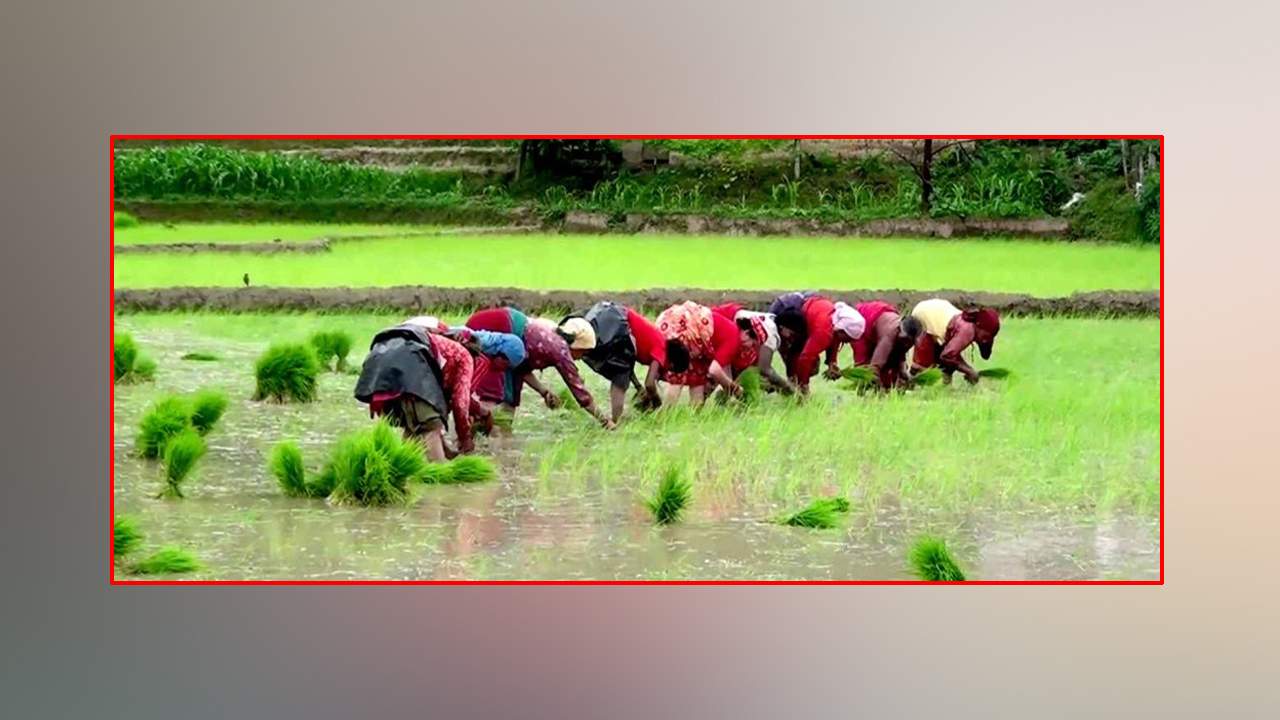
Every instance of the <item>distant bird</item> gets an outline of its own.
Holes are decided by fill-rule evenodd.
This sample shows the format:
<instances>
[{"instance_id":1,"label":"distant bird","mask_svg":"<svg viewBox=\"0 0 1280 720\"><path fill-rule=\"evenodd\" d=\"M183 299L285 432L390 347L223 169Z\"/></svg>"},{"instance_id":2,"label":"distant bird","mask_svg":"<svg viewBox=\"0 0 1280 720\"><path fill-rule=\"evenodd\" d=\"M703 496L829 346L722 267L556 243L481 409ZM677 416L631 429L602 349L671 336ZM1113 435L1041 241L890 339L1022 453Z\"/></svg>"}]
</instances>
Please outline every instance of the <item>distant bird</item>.
<instances>
[{"instance_id":1,"label":"distant bird","mask_svg":"<svg viewBox=\"0 0 1280 720\"><path fill-rule=\"evenodd\" d=\"M243 274L243 280L244 286L248 287L250 285L250 281L248 273Z\"/></svg>"}]
</instances>

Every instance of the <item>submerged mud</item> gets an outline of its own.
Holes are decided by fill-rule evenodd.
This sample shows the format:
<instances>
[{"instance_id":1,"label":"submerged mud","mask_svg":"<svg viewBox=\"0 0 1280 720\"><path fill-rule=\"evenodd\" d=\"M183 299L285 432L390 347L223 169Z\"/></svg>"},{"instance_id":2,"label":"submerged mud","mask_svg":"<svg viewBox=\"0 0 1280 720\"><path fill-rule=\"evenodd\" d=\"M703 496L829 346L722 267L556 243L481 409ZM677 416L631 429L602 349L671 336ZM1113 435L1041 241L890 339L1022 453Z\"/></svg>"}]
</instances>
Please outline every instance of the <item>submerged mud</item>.
<instances>
[{"instance_id":1,"label":"submerged mud","mask_svg":"<svg viewBox=\"0 0 1280 720\"><path fill-rule=\"evenodd\" d=\"M413 312L464 310L508 304L532 313L585 309L602 299L638 308L655 311L686 300L712 305L733 301L762 311L779 295L794 289L764 290L720 290L669 288L611 292L546 291L512 288L448 288L425 286L378 288L179 287L146 289L114 289L114 304L116 312L211 311L233 312L294 311L327 312L374 312L394 310ZM853 303L874 299L887 301L904 310L925 299L943 297L960 307L992 307L1005 316L1158 317L1162 306L1159 291L1100 291L1053 298L944 289L929 291L903 290L819 290L827 298Z\"/></svg>"}]
</instances>

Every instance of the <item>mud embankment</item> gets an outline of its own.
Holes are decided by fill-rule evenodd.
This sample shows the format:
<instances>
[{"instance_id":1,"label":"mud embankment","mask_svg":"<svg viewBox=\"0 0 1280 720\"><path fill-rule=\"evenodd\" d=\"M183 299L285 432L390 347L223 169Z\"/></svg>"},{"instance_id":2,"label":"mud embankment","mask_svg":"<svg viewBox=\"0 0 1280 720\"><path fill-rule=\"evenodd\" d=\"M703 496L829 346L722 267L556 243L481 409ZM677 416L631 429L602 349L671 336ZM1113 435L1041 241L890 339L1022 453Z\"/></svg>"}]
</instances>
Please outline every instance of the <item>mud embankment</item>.
<instances>
[{"instance_id":1,"label":"mud embankment","mask_svg":"<svg viewBox=\"0 0 1280 720\"><path fill-rule=\"evenodd\" d=\"M654 312L676 303L690 300L711 305L733 301L761 311L786 290L758 291L664 288L616 292L540 291L512 288L448 288L414 286L382 288L201 288L115 289L114 298L116 312L212 311L233 312L445 312L509 304L531 313L554 313L566 310L584 310L599 300L608 300ZM1008 316L1159 317L1160 292L1094 292L1054 298L954 290L919 291L899 290L823 290L825 297L852 303L881 298L904 310L925 299L942 296L960 307L990 307Z\"/></svg>"},{"instance_id":2,"label":"mud embankment","mask_svg":"<svg viewBox=\"0 0 1280 720\"><path fill-rule=\"evenodd\" d=\"M628 214L621 223L601 213L569 212L556 229L571 233L597 233L616 232L654 234L749 236L842 237L887 237L942 238L1003 237L1062 239L1068 236L1069 224L1066 220L1053 218L1041 219L889 219L858 222L831 221L791 218L741 218L698 215L668 215Z\"/></svg>"},{"instance_id":3,"label":"mud embankment","mask_svg":"<svg viewBox=\"0 0 1280 720\"><path fill-rule=\"evenodd\" d=\"M956 238L1007 237L1033 239L1068 239L1069 221L1060 218L1016 219L901 218L855 222L792 218L753 218L695 215L634 213L615 217L603 213L572 211L557 219L542 218L538 208L530 206L502 209L474 205L451 207L435 207L409 203L381 203L361 201L321 201L298 203L210 201L116 202L116 209L150 222L285 222L296 221L371 224L407 224L453 226L522 227L535 226L548 233L708 235L742 237L863 237Z\"/></svg>"},{"instance_id":4,"label":"mud embankment","mask_svg":"<svg viewBox=\"0 0 1280 720\"><path fill-rule=\"evenodd\" d=\"M112 248L116 255L129 254L185 253L238 253L261 254L294 253L319 253L328 252L331 248L331 241L326 238L304 241L278 241L253 243L183 242L150 244L116 245Z\"/></svg>"}]
</instances>

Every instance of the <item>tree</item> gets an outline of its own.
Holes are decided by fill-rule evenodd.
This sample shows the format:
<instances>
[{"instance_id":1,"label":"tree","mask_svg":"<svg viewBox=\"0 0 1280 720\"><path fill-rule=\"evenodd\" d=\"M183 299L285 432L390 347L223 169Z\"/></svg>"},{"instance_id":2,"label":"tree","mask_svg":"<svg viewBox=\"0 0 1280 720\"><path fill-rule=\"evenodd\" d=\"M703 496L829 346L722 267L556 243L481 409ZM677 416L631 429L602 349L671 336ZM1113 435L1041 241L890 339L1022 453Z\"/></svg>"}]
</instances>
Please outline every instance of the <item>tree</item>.
<instances>
[{"instance_id":1,"label":"tree","mask_svg":"<svg viewBox=\"0 0 1280 720\"><path fill-rule=\"evenodd\" d=\"M891 145L890 149L897 157L911 166L921 182L921 210L925 215L931 211L933 190L932 167L933 159L942 152L954 146L977 142L973 140L957 140L935 145L933 138L923 139L923 146L921 156L918 160L903 153Z\"/></svg>"},{"instance_id":2,"label":"tree","mask_svg":"<svg viewBox=\"0 0 1280 720\"><path fill-rule=\"evenodd\" d=\"M596 139L525 139L520 142L516 171L516 180L531 174L547 175L574 184L593 184L616 172L621 163L621 153L608 140Z\"/></svg>"}]
</instances>

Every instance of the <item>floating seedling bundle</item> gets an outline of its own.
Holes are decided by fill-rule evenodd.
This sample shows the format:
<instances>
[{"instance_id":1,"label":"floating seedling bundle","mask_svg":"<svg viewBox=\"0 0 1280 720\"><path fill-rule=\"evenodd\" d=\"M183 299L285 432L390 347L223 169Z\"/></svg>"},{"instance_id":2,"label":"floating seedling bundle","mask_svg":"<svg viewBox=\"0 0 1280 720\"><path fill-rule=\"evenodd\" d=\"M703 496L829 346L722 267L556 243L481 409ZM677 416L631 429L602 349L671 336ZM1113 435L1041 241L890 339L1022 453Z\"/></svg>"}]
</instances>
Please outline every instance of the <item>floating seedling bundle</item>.
<instances>
[{"instance_id":1,"label":"floating seedling bundle","mask_svg":"<svg viewBox=\"0 0 1280 720\"><path fill-rule=\"evenodd\" d=\"M158 459L162 457L167 443L186 430L191 429L201 436L209 435L224 414L228 404L226 396L219 392L204 389L191 397L169 396L157 402L142 419L136 441L139 455L146 459Z\"/></svg>"},{"instance_id":2,"label":"floating seedling bundle","mask_svg":"<svg viewBox=\"0 0 1280 720\"><path fill-rule=\"evenodd\" d=\"M149 575L176 574L197 571L202 567L200 562L190 553L176 546L168 546L131 565L125 559L142 547L144 537L135 519L130 516L113 517L113 551L116 564L130 574Z\"/></svg>"},{"instance_id":3,"label":"floating seedling bundle","mask_svg":"<svg viewBox=\"0 0 1280 720\"><path fill-rule=\"evenodd\" d=\"M839 515L849 512L851 505L847 499L838 497L832 498L819 498L801 511L779 519L775 522L789 526L822 529L831 529L837 527Z\"/></svg>"}]
</instances>

